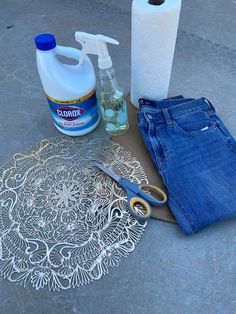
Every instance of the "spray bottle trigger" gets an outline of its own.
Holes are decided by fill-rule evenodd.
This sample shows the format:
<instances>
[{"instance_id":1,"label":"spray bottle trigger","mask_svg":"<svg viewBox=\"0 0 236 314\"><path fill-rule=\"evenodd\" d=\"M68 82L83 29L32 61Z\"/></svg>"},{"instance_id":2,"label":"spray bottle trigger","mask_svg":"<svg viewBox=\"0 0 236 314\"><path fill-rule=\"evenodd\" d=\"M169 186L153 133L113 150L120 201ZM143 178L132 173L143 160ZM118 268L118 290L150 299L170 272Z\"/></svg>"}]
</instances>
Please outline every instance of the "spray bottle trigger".
<instances>
[{"instance_id":1,"label":"spray bottle trigger","mask_svg":"<svg viewBox=\"0 0 236 314\"><path fill-rule=\"evenodd\" d=\"M113 65L112 64L107 48L106 44L108 43L116 45L120 44L119 43L118 41L112 38L105 36L101 34L95 35L83 32L75 32L75 38L82 46L81 55L79 63L80 66L84 61L84 59L87 54L91 54L98 55L98 62L102 69L103 68L108 68Z\"/></svg>"}]
</instances>

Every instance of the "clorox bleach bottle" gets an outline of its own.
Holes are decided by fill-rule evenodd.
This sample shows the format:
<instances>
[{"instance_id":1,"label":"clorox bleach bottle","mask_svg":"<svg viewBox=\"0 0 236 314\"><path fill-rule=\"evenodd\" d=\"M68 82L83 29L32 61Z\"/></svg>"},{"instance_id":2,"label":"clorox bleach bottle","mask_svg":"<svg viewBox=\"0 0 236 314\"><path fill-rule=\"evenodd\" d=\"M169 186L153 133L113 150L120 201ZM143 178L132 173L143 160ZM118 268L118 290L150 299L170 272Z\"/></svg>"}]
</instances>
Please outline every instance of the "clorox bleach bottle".
<instances>
[{"instance_id":1,"label":"clorox bleach bottle","mask_svg":"<svg viewBox=\"0 0 236 314\"><path fill-rule=\"evenodd\" d=\"M83 63L79 64L81 52L78 49L56 45L55 37L51 34L41 34L35 37L37 66L44 90L46 94L56 128L64 134L72 136L78 136L86 134L95 129L99 122L100 118L96 97L96 79L93 66L88 56L83 56ZM57 59L56 55L61 55L78 61L78 64L74 65L63 64Z\"/></svg>"}]
</instances>

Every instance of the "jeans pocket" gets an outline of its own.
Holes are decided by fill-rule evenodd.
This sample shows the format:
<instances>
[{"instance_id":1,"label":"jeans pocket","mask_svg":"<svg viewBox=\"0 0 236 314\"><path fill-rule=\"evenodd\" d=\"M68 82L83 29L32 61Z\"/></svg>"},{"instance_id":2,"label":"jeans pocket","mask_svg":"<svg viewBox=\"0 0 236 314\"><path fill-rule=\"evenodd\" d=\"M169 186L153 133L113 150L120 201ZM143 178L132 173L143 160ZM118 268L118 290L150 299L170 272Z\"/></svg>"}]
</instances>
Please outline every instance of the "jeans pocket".
<instances>
[{"instance_id":1,"label":"jeans pocket","mask_svg":"<svg viewBox=\"0 0 236 314\"><path fill-rule=\"evenodd\" d=\"M236 141L232 135L221 120L216 116L212 119L214 119L218 129L221 133L223 137L231 151L235 152L236 154Z\"/></svg>"},{"instance_id":2,"label":"jeans pocket","mask_svg":"<svg viewBox=\"0 0 236 314\"><path fill-rule=\"evenodd\" d=\"M165 146L161 139L161 132L158 125L157 125L153 122L149 122L149 127L148 134L150 142L151 148L152 146L153 158L154 162L158 168L165 182L165 165L167 158L167 151Z\"/></svg>"},{"instance_id":3,"label":"jeans pocket","mask_svg":"<svg viewBox=\"0 0 236 314\"><path fill-rule=\"evenodd\" d=\"M173 122L174 127L177 132L184 135L189 136L193 136L204 133L214 128L216 128L216 124L205 111L199 111L197 112L189 113L176 118Z\"/></svg>"}]
</instances>

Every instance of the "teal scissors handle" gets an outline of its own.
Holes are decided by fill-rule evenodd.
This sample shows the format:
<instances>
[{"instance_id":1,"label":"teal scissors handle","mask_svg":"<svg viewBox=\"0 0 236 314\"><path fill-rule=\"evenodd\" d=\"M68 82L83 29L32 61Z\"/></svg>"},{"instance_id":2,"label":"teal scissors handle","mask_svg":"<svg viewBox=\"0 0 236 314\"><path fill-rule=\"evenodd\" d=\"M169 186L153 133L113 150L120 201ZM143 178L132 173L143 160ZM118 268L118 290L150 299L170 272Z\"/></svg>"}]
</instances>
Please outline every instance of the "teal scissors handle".
<instances>
[{"instance_id":1,"label":"teal scissors handle","mask_svg":"<svg viewBox=\"0 0 236 314\"><path fill-rule=\"evenodd\" d=\"M151 215L152 211L150 204L154 206L161 206L167 202L167 198L166 194L162 190L155 186L146 184L141 184L133 183L128 180L124 178L119 179L119 183L125 190L127 194L128 206L130 211L133 216L139 219L144 220L148 219ZM147 191L154 192L157 196L159 198L156 198L146 192L145 193L145 189ZM137 210L138 205L142 206L142 210Z\"/></svg>"}]
</instances>

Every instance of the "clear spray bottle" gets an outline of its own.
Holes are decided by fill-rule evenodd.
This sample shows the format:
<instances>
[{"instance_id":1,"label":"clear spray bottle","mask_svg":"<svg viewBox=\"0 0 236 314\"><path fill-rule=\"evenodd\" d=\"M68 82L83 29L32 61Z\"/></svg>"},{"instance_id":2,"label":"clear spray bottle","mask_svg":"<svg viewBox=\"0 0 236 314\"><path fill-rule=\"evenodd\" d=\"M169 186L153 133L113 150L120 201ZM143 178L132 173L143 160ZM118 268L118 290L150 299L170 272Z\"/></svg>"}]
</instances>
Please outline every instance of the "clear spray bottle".
<instances>
[{"instance_id":1,"label":"clear spray bottle","mask_svg":"<svg viewBox=\"0 0 236 314\"><path fill-rule=\"evenodd\" d=\"M82 32L76 32L75 35L76 40L81 43L82 49L80 59L80 64L82 64L86 55L89 54L93 54L98 55L98 59L99 75L101 83L101 87L98 96L101 112L104 122L106 131L111 135L119 135L125 133L129 127L127 111L126 104L126 98L123 89L118 87L115 75L115 72L112 66L112 62L107 49L107 43L118 45L119 42L109 37L102 35L94 35Z\"/></svg>"}]
</instances>

